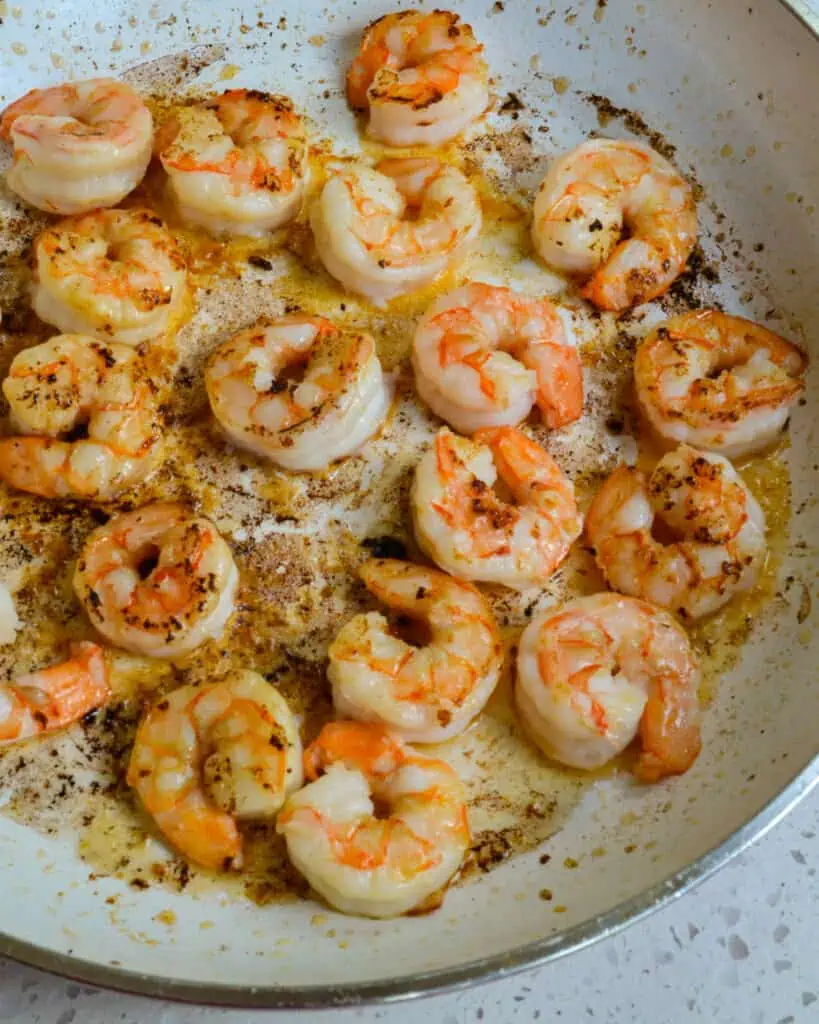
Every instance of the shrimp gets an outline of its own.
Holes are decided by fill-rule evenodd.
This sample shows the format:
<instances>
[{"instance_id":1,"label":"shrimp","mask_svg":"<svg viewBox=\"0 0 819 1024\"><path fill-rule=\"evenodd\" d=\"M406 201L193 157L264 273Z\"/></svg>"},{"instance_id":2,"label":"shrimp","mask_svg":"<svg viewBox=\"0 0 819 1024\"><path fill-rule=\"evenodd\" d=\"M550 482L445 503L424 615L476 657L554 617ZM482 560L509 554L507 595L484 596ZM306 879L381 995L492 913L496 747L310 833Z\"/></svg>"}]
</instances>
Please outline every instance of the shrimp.
<instances>
[{"instance_id":1,"label":"shrimp","mask_svg":"<svg viewBox=\"0 0 819 1024\"><path fill-rule=\"evenodd\" d=\"M305 186L307 142L303 123L288 97L236 88L206 102L182 108L158 133L155 149L168 178L168 191L182 218L215 234L263 235L291 220L299 210Z\"/></svg>"},{"instance_id":2,"label":"shrimp","mask_svg":"<svg viewBox=\"0 0 819 1024\"><path fill-rule=\"evenodd\" d=\"M409 10L386 15L371 23L364 32L358 53L347 74L347 94L352 109L369 112L367 135L390 146L438 145L454 138L482 115L489 105L488 70L470 26L462 22L457 14L440 10L428 12Z\"/></svg>"},{"instance_id":3,"label":"shrimp","mask_svg":"<svg viewBox=\"0 0 819 1024\"><path fill-rule=\"evenodd\" d=\"M128 651L156 658L180 656L193 650L210 637L219 637L233 609L238 573L230 549L209 520L194 517L180 504L156 503L117 517L90 533L79 559L72 584L94 627L112 643Z\"/></svg>"},{"instance_id":4,"label":"shrimp","mask_svg":"<svg viewBox=\"0 0 819 1024\"><path fill-rule=\"evenodd\" d=\"M14 487L46 497L110 500L126 488L144 479L156 464L160 446L154 391L132 348L76 335L60 335L16 355L2 388L10 406L12 428L27 436L0 439L0 477ZM77 440L61 439L84 427L88 436Z\"/></svg>"},{"instance_id":5,"label":"shrimp","mask_svg":"<svg viewBox=\"0 0 819 1024\"><path fill-rule=\"evenodd\" d=\"M470 839L463 783L447 763L417 753L381 725L342 721L327 724L305 753L305 770L310 783L290 797L277 819L277 831L284 835L291 861L312 886L329 904L344 913L386 918L440 903L440 893L459 870Z\"/></svg>"},{"instance_id":6,"label":"shrimp","mask_svg":"<svg viewBox=\"0 0 819 1024\"><path fill-rule=\"evenodd\" d=\"M473 440L461 438L442 427L431 448L417 465L411 495L411 507L416 537L423 551L443 569L461 578L502 584L519 590L545 583L563 561L582 530L582 520L576 504L573 486L552 457L515 427L480 430ZM510 491L515 504L506 503L492 490L498 476Z\"/></svg>"},{"instance_id":7,"label":"shrimp","mask_svg":"<svg viewBox=\"0 0 819 1024\"><path fill-rule=\"evenodd\" d=\"M242 841L238 822L274 819L289 793L303 785L302 750L297 724L284 698L261 675L245 669L203 686L185 685L162 697L147 713L138 726L126 778L168 842L191 861L212 870L242 866Z\"/></svg>"},{"instance_id":8,"label":"shrimp","mask_svg":"<svg viewBox=\"0 0 819 1024\"><path fill-rule=\"evenodd\" d=\"M535 248L547 264L560 271L587 279L581 294L601 309L619 311L663 295L683 270L697 238L697 214L692 192L686 181L662 156L640 143L602 139L586 142L554 162L540 186L534 206L533 237Z\"/></svg>"},{"instance_id":9,"label":"shrimp","mask_svg":"<svg viewBox=\"0 0 819 1024\"><path fill-rule=\"evenodd\" d=\"M381 307L388 300L420 288L434 280L466 252L480 231L481 213L476 191L459 170L431 159L409 158L383 161L374 169L359 164L343 167L330 176L312 210L311 223L319 255L329 273L351 292L359 293Z\"/></svg>"},{"instance_id":10,"label":"shrimp","mask_svg":"<svg viewBox=\"0 0 819 1024\"><path fill-rule=\"evenodd\" d=\"M186 292L186 265L175 240L159 218L149 210L138 209L120 210L98 210L82 217L66 219L40 233L34 244L34 275L32 302L34 310L41 319L67 333L85 334L101 340L135 345L163 334L180 311Z\"/></svg>"},{"instance_id":11,"label":"shrimp","mask_svg":"<svg viewBox=\"0 0 819 1024\"><path fill-rule=\"evenodd\" d=\"M425 625L431 635L428 643L415 647L391 630L388 620L377 611L357 616L344 626L329 649L328 677L332 685L334 707L339 716L382 723L408 742L438 743L461 733L485 706L499 679L503 663L503 650L499 631L488 603L477 589L433 569L394 560L377 560L364 564L360 574L367 588L393 612Z\"/></svg>"},{"instance_id":12,"label":"shrimp","mask_svg":"<svg viewBox=\"0 0 819 1024\"><path fill-rule=\"evenodd\" d=\"M591 503L586 522L587 537L595 550L598 565L612 589L644 599L691 619L708 615L754 585L766 558L765 517L755 498L728 461L719 455L700 452L685 445L662 457L648 480L643 472L622 466L607 479ZM659 518L675 539L665 543L652 534L655 518Z\"/></svg>"},{"instance_id":13,"label":"shrimp","mask_svg":"<svg viewBox=\"0 0 819 1024\"><path fill-rule=\"evenodd\" d=\"M108 675L101 646L93 643L79 642L70 645L69 659L56 665L17 677L12 683L0 684L0 745L5 745L64 728L106 703L110 695Z\"/></svg>"},{"instance_id":14,"label":"shrimp","mask_svg":"<svg viewBox=\"0 0 819 1024\"><path fill-rule=\"evenodd\" d=\"M535 299L515 293L510 289L473 281L436 301L419 323L413 340L413 362L417 392L436 414L461 433L469 434L483 427L513 426L525 420L536 401L546 424L554 430L581 417L583 402L582 365L572 336L558 309L547 299Z\"/></svg>"},{"instance_id":15,"label":"shrimp","mask_svg":"<svg viewBox=\"0 0 819 1024\"><path fill-rule=\"evenodd\" d=\"M340 329L324 318L297 314L273 320L263 319L229 339L211 355L204 375L212 411L230 439L290 470L316 470L358 450L380 428L389 410L391 397L371 335ZM289 376L295 367L307 365L300 380Z\"/></svg>"},{"instance_id":16,"label":"shrimp","mask_svg":"<svg viewBox=\"0 0 819 1024\"><path fill-rule=\"evenodd\" d=\"M537 616L525 629L519 647L515 696L519 715L532 739L547 756L572 767L588 770L598 768L623 751L639 733L641 752L635 768L637 776L648 783L689 770L700 750L699 669L686 635L670 615L644 601L610 592L577 599Z\"/></svg>"},{"instance_id":17,"label":"shrimp","mask_svg":"<svg viewBox=\"0 0 819 1024\"><path fill-rule=\"evenodd\" d=\"M676 316L653 330L637 351L634 370L637 398L641 409L656 432L667 442L684 442L733 458L748 456L771 445L786 427L791 409L805 388L801 378L807 368L807 356L795 345L755 323L715 311L699 311Z\"/></svg>"},{"instance_id":18,"label":"shrimp","mask_svg":"<svg viewBox=\"0 0 819 1024\"><path fill-rule=\"evenodd\" d=\"M137 93L128 85L111 79L97 78L31 91L5 109L0 120L0 137L13 146L13 163L6 176L8 186L29 204L47 212L65 215L85 213L98 208L114 206L136 187L146 172L152 153L153 130L151 114Z\"/></svg>"}]
</instances>

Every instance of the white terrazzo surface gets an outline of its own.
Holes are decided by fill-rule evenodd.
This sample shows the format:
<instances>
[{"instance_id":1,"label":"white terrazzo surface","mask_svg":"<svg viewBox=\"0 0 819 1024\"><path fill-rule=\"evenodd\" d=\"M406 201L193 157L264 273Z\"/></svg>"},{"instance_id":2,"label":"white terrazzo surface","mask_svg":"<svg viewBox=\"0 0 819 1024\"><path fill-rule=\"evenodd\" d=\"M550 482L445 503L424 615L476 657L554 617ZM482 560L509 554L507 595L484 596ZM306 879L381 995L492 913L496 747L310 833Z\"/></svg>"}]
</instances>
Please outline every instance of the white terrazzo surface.
<instances>
[{"instance_id":1,"label":"white terrazzo surface","mask_svg":"<svg viewBox=\"0 0 819 1024\"><path fill-rule=\"evenodd\" d=\"M209 1010L173 1005L96 991L0 960L0 1021L30 1024L253 1024L263 1017L281 1024L383 1022L390 1024L464 1024L481 1021L491 1024L522 1021L610 1024L682 1024L699 1021L715 1024L806 1024L819 1021L819 875L819 792L815 791L784 822L706 883L640 924L554 965L469 991L388 1008L300 1014Z\"/></svg>"}]
</instances>

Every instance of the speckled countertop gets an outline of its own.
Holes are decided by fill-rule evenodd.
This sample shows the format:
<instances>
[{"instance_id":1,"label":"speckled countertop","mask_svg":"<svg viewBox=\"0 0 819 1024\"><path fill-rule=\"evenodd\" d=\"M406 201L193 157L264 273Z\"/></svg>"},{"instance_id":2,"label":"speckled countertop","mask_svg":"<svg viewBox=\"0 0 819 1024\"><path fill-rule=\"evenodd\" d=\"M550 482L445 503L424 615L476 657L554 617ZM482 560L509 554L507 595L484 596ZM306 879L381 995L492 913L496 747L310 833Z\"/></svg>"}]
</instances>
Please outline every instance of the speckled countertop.
<instances>
[{"instance_id":1,"label":"speckled countertop","mask_svg":"<svg viewBox=\"0 0 819 1024\"><path fill-rule=\"evenodd\" d=\"M819 961L815 953L819 912L819 793L814 792L784 822L697 890L622 933L548 967L466 992L385 1009L275 1015L276 1023L320 1021L401 1024L532 1021L607 1022L650 1021L654 1024L706 1021L710 1024L800 1024L819 1021ZM16 1024L142 1024L149 1020L156 1024L255 1024L263 1013L196 1009L96 991L0 960L0 1021Z\"/></svg>"}]
</instances>

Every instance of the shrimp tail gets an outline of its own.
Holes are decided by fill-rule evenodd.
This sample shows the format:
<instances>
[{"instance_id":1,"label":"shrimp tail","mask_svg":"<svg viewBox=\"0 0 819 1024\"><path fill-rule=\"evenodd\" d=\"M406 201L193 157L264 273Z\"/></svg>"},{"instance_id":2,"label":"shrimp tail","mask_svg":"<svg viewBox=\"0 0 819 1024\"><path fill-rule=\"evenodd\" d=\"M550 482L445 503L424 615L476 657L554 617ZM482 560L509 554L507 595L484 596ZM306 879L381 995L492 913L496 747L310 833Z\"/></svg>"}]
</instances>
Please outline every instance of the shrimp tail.
<instances>
[{"instance_id":1,"label":"shrimp tail","mask_svg":"<svg viewBox=\"0 0 819 1024\"><path fill-rule=\"evenodd\" d=\"M695 693L675 694L673 685L660 679L655 685L645 707L640 727L641 751L634 773L644 782L653 783L666 777L685 773L695 761L701 750L698 701Z\"/></svg>"},{"instance_id":2,"label":"shrimp tail","mask_svg":"<svg viewBox=\"0 0 819 1024\"><path fill-rule=\"evenodd\" d=\"M401 741L385 727L370 723L344 721L327 723L316 739L305 752L304 759L305 775L310 782L319 777L331 764L340 763L350 769L356 769L373 776L390 774L405 758Z\"/></svg>"},{"instance_id":3,"label":"shrimp tail","mask_svg":"<svg viewBox=\"0 0 819 1024\"><path fill-rule=\"evenodd\" d=\"M0 478L12 487L46 498L54 498L59 496L62 471L68 446L63 442L49 438L33 437L16 437L0 439ZM57 459L53 457L62 453L64 457ZM44 465L50 465L50 470L45 470Z\"/></svg>"},{"instance_id":4,"label":"shrimp tail","mask_svg":"<svg viewBox=\"0 0 819 1024\"><path fill-rule=\"evenodd\" d=\"M242 862L242 840L236 821L228 814L214 808L204 808L183 803L166 811L155 812L153 816L157 824L170 843L178 849L184 850L200 865L211 870L226 870L240 867ZM133 787L134 783L129 775L128 781Z\"/></svg>"},{"instance_id":5,"label":"shrimp tail","mask_svg":"<svg viewBox=\"0 0 819 1024\"><path fill-rule=\"evenodd\" d=\"M559 429L576 421L582 415L584 395L583 390L583 369L579 353L573 346L550 344L550 367L548 371L538 368L538 383L537 404L546 425L551 430Z\"/></svg>"},{"instance_id":6,"label":"shrimp tail","mask_svg":"<svg viewBox=\"0 0 819 1024\"><path fill-rule=\"evenodd\" d=\"M518 429L513 427L483 428L475 434L475 441L488 445L491 449L499 476L511 488L517 500L523 500L534 485L547 485L562 478L562 471L552 456Z\"/></svg>"},{"instance_id":7,"label":"shrimp tail","mask_svg":"<svg viewBox=\"0 0 819 1024\"><path fill-rule=\"evenodd\" d=\"M9 742L23 738L24 721L29 718L34 725L28 727L30 734L52 731L66 727L106 702L110 694L110 686L102 649L99 645L89 642L71 643L69 660L20 677L9 687L13 694L16 714L9 715L7 726L0 733L0 741Z\"/></svg>"}]
</instances>

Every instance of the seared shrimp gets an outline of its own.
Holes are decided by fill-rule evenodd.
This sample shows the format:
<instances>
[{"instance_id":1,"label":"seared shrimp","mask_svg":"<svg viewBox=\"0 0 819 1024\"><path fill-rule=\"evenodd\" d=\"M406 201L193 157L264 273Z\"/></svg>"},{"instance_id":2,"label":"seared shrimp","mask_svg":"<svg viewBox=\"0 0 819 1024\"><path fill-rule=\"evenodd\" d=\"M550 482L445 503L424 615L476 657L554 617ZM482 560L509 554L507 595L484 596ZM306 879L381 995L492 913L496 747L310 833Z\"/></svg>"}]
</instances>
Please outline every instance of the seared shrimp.
<instances>
[{"instance_id":1,"label":"seared shrimp","mask_svg":"<svg viewBox=\"0 0 819 1024\"><path fill-rule=\"evenodd\" d=\"M461 433L469 434L483 427L516 425L526 418L536 401L547 426L554 429L580 418L583 402L582 365L572 336L556 307L547 299L533 299L504 288L473 281L436 301L419 323L413 341L413 362L417 392L435 413Z\"/></svg>"},{"instance_id":2,"label":"seared shrimp","mask_svg":"<svg viewBox=\"0 0 819 1024\"><path fill-rule=\"evenodd\" d=\"M183 219L217 234L262 235L291 220L299 210L305 185L306 137L303 122L287 97L237 88L208 101L181 109L159 132L155 149L168 176L169 192Z\"/></svg>"},{"instance_id":3,"label":"seared shrimp","mask_svg":"<svg viewBox=\"0 0 819 1024\"><path fill-rule=\"evenodd\" d=\"M95 628L114 645L150 657L172 657L188 653L211 637L219 637L233 609L238 574L230 549L209 520L194 517L180 504L156 503L117 517L91 533L79 558L74 578L74 589Z\"/></svg>"},{"instance_id":4,"label":"seared shrimp","mask_svg":"<svg viewBox=\"0 0 819 1024\"><path fill-rule=\"evenodd\" d=\"M521 720L534 741L547 756L575 768L597 769L624 750L639 733L641 752L634 772L647 783L687 771L700 751L699 669L686 635L671 616L648 603L616 594L605 593L577 599L540 615L529 624L521 637L515 695Z\"/></svg>"},{"instance_id":5,"label":"seared shrimp","mask_svg":"<svg viewBox=\"0 0 819 1024\"><path fill-rule=\"evenodd\" d=\"M211 355L204 375L212 411L230 439L290 470L317 470L359 449L381 426L390 406L390 391L383 375L372 336L340 329L324 318L297 314L274 320L263 319L228 340ZM305 369L300 380L288 376L300 364Z\"/></svg>"},{"instance_id":6,"label":"seared shrimp","mask_svg":"<svg viewBox=\"0 0 819 1024\"><path fill-rule=\"evenodd\" d=\"M277 831L284 835L290 859L316 892L340 912L379 918L396 916L420 907L427 909L460 868L470 837L463 785L453 769L445 762L418 754L382 726L352 722L336 722L326 725L304 756L308 785L291 796L278 817Z\"/></svg>"},{"instance_id":7,"label":"seared shrimp","mask_svg":"<svg viewBox=\"0 0 819 1024\"><path fill-rule=\"evenodd\" d=\"M765 520L758 503L729 462L719 455L700 452L685 445L662 458L648 479L641 471L622 466L607 479L594 499L587 516L586 531L600 568L611 588L650 601L691 619L714 612L736 595L754 586L766 557ZM677 539L667 543L655 538L651 529L657 516Z\"/></svg>"},{"instance_id":8,"label":"seared shrimp","mask_svg":"<svg viewBox=\"0 0 819 1024\"><path fill-rule=\"evenodd\" d=\"M376 560L362 566L361 576L368 589L392 611L426 626L430 635L429 643L415 647L391 630L388 620L377 611L357 616L344 626L329 649L328 679L332 682L334 707L340 716L384 724L409 742L431 743L446 740L462 732L484 707L499 680L504 657L499 631L488 603L477 589L433 569L394 560Z\"/></svg>"},{"instance_id":9,"label":"seared shrimp","mask_svg":"<svg viewBox=\"0 0 819 1024\"><path fill-rule=\"evenodd\" d=\"M369 114L367 132L372 138L392 146L438 145L455 137L483 114L489 104L488 70L470 26L462 22L457 14L440 10L426 12L409 10L386 15L369 25L364 33L359 51L347 74L347 95L352 108Z\"/></svg>"},{"instance_id":10,"label":"seared shrimp","mask_svg":"<svg viewBox=\"0 0 819 1024\"><path fill-rule=\"evenodd\" d=\"M105 703L110 694L108 676L101 647L93 643L81 642L70 645L70 660L19 677L9 684L0 684L0 745L5 745L66 727Z\"/></svg>"},{"instance_id":11,"label":"seared shrimp","mask_svg":"<svg viewBox=\"0 0 819 1024\"><path fill-rule=\"evenodd\" d=\"M692 191L681 175L663 158L647 146L635 142L596 140L585 143L554 162L541 184L534 206L533 238L535 247L546 263L558 270L587 279L581 293L598 307L607 310L622 310L662 295L683 270L697 238L697 216ZM624 228L628 238L622 239Z\"/></svg>"},{"instance_id":12,"label":"seared shrimp","mask_svg":"<svg viewBox=\"0 0 819 1024\"><path fill-rule=\"evenodd\" d=\"M76 335L59 335L42 344L22 351L14 358L2 390L10 406L12 428L27 436L0 439L0 477L14 487L46 497L69 497L108 500L145 477L155 465L160 443L153 389L132 348ZM72 441L59 438L85 426L87 437Z\"/></svg>"},{"instance_id":13,"label":"seared shrimp","mask_svg":"<svg viewBox=\"0 0 819 1024\"><path fill-rule=\"evenodd\" d=\"M186 269L184 260L173 237L158 217L148 210L115 210L97 211L78 218L66 219L40 233L34 244L34 280L32 296L33 307L39 317L64 332L90 335L100 340L135 345L163 334L181 307L186 291Z\"/></svg>"},{"instance_id":14,"label":"seared shrimp","mask_svg":"<svg viewBox=\"0 0 819 1024\"><path fill-rule=\"evenodd\" d=\"M302 785L302 752L298 728L286 701L263 677L252 671L238 671L212 684L183 686L162 697L141 720L133 746L126 778L169 843L189 860L212 870L241 866L242 843L238 822L274 819L289 793Z\"/></svg>"},{"instance_id":15,"label":"seared shrimp","mask_svg":"<svg viewBox=\"0 0 819 1024\"><path fill-rule=\"evenodd\" d=\"M481 213L476 191L459 170L431 159L410 158L382 161L375 169L360 165L343 166L329 178L312 210L311 222L320 258L331 275L351 292L356 292L383 306L389 299L419 289L443 273L458 258L463 255L480 231Z\"/></svg>"},{"instance_id":16,"label":"seared shrimp","mask_svg":"<svg viewBox=\"0 0 819 1024\"><path fill-rule=\"evenodd\" d=\"M151 113L130 86L112 79L100 78L33 90L6 108L0 121L0 136L13 146L13 163L6 176L9 187L28 203L49 213L78 214L115 205L137 186L144 175L151 157L153 132Z\"/></svg>"},{"instance_id":17,"label":"seared shrimp","mask_svg":"<svg viewBox=\"0 0 819 1024\"><path fill-rule=\"evenodd\" d=\"M685 442L732 458L743 457L769 446L785 429L791 409L804 389L802 377L807 368L807 356L795 345L755 323L715 311L699 311L676 316L655 329L639 347L635 360L636 395L643 413L660 436L668 442Z\"/></svg>"},{"instance_id":18,"label":"seared shrimp","mask_svg":"<svg viewBox=\"0 0 819 1024\"><path fill-rule=\"evenodd\" d=\"M460 578L503 584L520 589L545 583L564 559L583 528L572 484L549 454L520 431L510 427L481 430L472 441L459 437L443 427L437 434L432 448L423 456L417 467L410 500L416 537L421 547L440 567ZM515 504L504 502L492 489L498 477L509 489Z\"/></svg>"}]
</instances>

